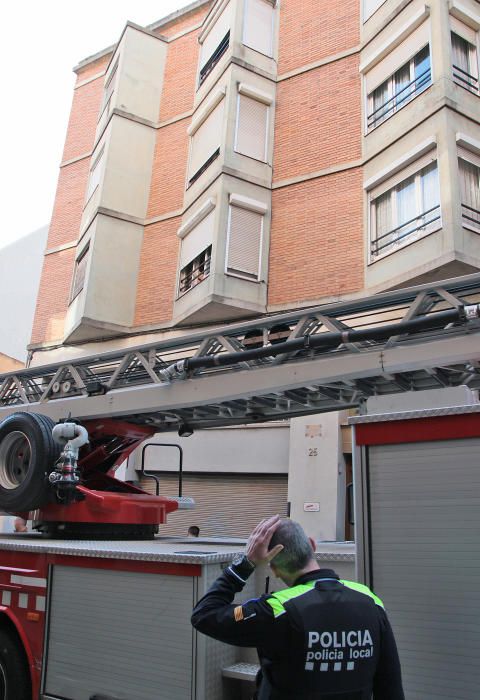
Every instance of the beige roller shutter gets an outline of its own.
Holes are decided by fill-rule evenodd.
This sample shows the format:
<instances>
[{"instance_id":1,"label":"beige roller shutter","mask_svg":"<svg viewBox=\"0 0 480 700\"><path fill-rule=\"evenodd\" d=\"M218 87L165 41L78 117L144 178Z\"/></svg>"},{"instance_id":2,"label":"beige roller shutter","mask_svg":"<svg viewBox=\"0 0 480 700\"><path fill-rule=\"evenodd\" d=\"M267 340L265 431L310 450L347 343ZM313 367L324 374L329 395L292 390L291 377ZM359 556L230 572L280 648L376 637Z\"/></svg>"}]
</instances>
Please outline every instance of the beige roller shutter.
<instances>
[{"instance_id":1,"label":"beige roller shutter","mask_svg":"<svg viewBox=\"0 0 480 700\"><path fill-rule=\"evenodd\" d=\"M194 524L200 526L200 536L247 537L255 525L263 518L277 513L283 516L287 516L287 475L205 474L193 474L189 473L184 475L183 484L183 494L195 498L196 506L194 510L183 510L170 514L167 524L159 526L161 534L176 535L186 535L189 526ZM174 496L178 495L178 473L156 473L160 479L160 495ZM140 485L150 493L155 493L155 481L145 478Z\"/></svg>"},{"instance_id":2,"label":"beige roller shutter","mask_svg":"<svg viewBox=\"0 0 480 700\"><path fill-rule=\"evenodd\" d=\"M395 48L366 74L366 89L368 95L377 87L417 54L421 49L429 43L430 35L430 26L428 21L426 21L411 33L400 45Z\"/></svg>"},{"instance_id":3,"label":"beige roller shutter","mask_svg":"<svg viewBox=\"0 0 480 700\"><path fill-rule=\"evenodd\" d=\"M248 96L239 94L238 99L238 116L235 151L264 162L266 161L267 127L269 106Z\"/></svg>"},{"instance_id":4,"label":"beige roller shutter","mask_svg":"<svg viewBox=\"0 0 480 700\"><path fill-rule=\"evenodd\" d=\"M201 46L201 53L200 68L202 68L208 61L226 35L230 28L231 20L231 3L229 2L204 39Z\"/></svg>"},{"instance_id":5,"label":"beige roller shutter","mask_svg":"<svg viewBox=\"0 0 480 700\"><path fill-rule=\"evenodd\" d=\"M221 144L225 99L222 99L191 137L191 147L189 173L191 178L215 152L219 148Z\"/></svg>"},{"instance_id":6,"label":"beige roller shutter","mask_svg":"<svg viewBox=\"0 0 480 700\"><path fill-rule=\"evenodd\" d=\"M274 9L272 3L267 0L245 0L245 13L243 39L243 43L247 46L265 55L269 56L273 56L273 31Z\"/></svg>"},{"instance_id":7,"label":"beige roller shutter","mask_svg":"<svg viewBox=\"0 0 480 700\"><path fill-rule=\"evenodd\" d=\"M183 268L194 259L202 252L212 244L213 238L215 209L201 220L199 224L188 233L182 241L181 246L181 257L180 267Z\"/></svg>"},{"instance_id":8,"label":"beige roller shutter","mask_svg":"<svg viewBox=\"0 0 480 700\"><path fill-rule=\"evenodd\" d=\"M227 272L258 279L264 216L257 212L241 207L230 205L227 258Z\"/></svg>"}]
</instances>

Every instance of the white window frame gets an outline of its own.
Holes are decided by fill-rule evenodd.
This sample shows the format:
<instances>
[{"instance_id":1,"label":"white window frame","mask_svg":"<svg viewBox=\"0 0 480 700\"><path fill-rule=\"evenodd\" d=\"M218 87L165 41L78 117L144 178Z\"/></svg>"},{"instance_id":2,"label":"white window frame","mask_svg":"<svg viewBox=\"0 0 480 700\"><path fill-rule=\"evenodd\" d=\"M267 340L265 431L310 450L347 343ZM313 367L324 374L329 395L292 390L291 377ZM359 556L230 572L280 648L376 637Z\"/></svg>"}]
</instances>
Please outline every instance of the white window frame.
<instances>
[{"instance_id":1,"label":"white window frame","mask_svg":"<svg viewBox=\"0 0 480 700\"><path fill-rule=\"evenodd\" d=\"M246 48L269 58L274 58L275 48L275 34L276 16L274 11L272 13L271 40L270 53L266 54L258 49L254 48L245 42L245 38L247 23L247 16L248 0L244 0L244 8L242 28L242 43ZM273 10L276 10L277 0L262 0L273 7Z\"/></svg>"},{"instance_id":2,"label":"white window frame","mask_svg":"<svg viewBox=\"0 0 480 700\"><path fill-rule=\"evenodd\" d=\"M116 88L116 83L118 75L119 61L118 57L116 61L112 68L108 77L105 82L104 86L103 91L102 103L99 116L97 122L100 121L105 111L109 112L111 100ZM110 86L111 88L110 92L109 90Z\"/></svg>"},{"instance_id":3,"label":"white window frame","mask_svg":"<svg viewBox=\"0 0 480 700\"><path fill-rule=\"evenodd\" d=\"M463 160L478 168L480 170L480 153L475 153L463 147L458 146L457 153L458 161ZM463 216L463 209L461 212L461 219L462 227L472 231L476 233L480 233L480 220L477 226L472 222L464 221ZM462 199L463 199L462 193L460 191L460 200L461 208L463 205ZM480 190L480 172L479 173L479 192Z\"/></svg>"},{"instance_id":4,"label":"white window frame","mask_svg":"<svg viewBox=\"0 0 480 700\"><path fill-rule=\"evenodd\" d=\"M224 271L225 275L242 279L251 282L258 283L262 281L262 259L264 247L265 217L268 211L268 206L262 202L231 193L229 199L227 229ZM232 207L243 208L247 210L261 215L261 222L260 239L258 263L258 273L256 278L246 272L244 275L240 272L231 271L228 267L228 260L231 232Z\"/></svg>"},{"instance_id":5,"label":"white window frame","mask_svg":"<svg viewBox=\"0 0 480 700\"><path fill-rule=\"evenodd\" d=\"M104 164L103 160L105 153L105 148L103 145L98 155L94 160L89 172L89 176L88 181L86 194L85 205L89 202L92 197L100 184L103 173ZM92 182L96 182L95 181L92 176L95 172L97 168L101 168L98 172L98 181L92 187Z\"/></svg>"},{"instance_id":6,"label":"white window frame","mask_svg":"<svg viewBox=\"0 0 480 700\"><path fill-rule=\"evenodd\" d=\"M387 180L381 186L371 190L368 195L368 265L373 264L422 239L434 233L442 228L442 214L439 167L438 156L428 157L414 163L407 169L398 173ZM421 172L436 162L439 190L439 210L440 218L436 221L419 228L398 241L393 241L385 252L374 255L372 251L372 246L376 240L376 200L381 196L392 190L392 220L397 219L397 195L396 188L411 177L415 177L415 203L418 214L417 218L421 219L423 215L421 211L422 207Z\"/></svg>"},{"instance_id":7,"label":"white window frame","mask_svg":"<svg viewBox=\"0 0 480 700\"><path fill-rule=\"evenodd\" d=\"M480 71L479 62L479 38L478 31L473 30L466 27L462 27L462 23L454 18L451 18L450 35L450 40L452 44L452 34L454 34L466 42L469 48L469 65L470 75L476 79L476 89L474 86L468 87L460 80L456 80L454 71L455 71L452 54L452 77L454 84L466 90L472 94L480 96L480 86L479 75ZM474 31L474 37L470 34ZM453 55L453 47L452 52Z\"/></svg>"},{"instance_id":8,"label":"white window frame","mask_svg":"<svg viewBox=\"0 0 480 700\"><path fill-rule=\"evenodd\" d=\"M365 121L366 121L366 133L370 133L406 106L430 87L433 83L432 60L431 42L429 42L416 51L416 53L407 61L400 66L389 76L372 90L367 96L366 101L367 105ZM408 97L404 97L401 104L397 105L395 99L395 77L396 73L407 65L409 66L409 80L411 84L415 79L415 59L417 55L423 51L428 46L430 65L430 80L423 85ZM379 118L369 127L369 117L374 110L374 92L386 83L388 84L388 95L387 100L384 104L390 101L392 105L387 114ZM379 106L377 111L381 112L382 106Z\"/></svg>"},{"instance_id":9,"label":"white window frame","mask_svg":"<svg viewBox=\"0 0 480 700\"><path fill-rule=\"evenodd\" d=\"M82 285L78 290L75 290L77 273L79 264L89 256L90 248L90 239L83 247L81 251L75 259L74 269L71 286L70 295L69 305L81 294L85 286L85 282L87 273L87 269L89 261L87 259L85 265L85 270L83 278Z\"/></svg>"},{"instance_id":10,"label":"white window frame","mask_svg":"<svg viewBox=\"0 0 480 700\"><path fill-rule=\"evenodd\" d=\"M271 106L274 98L269 95L244 84L239 83L236 102L236 115L234 141L234 151L240 155L262 163L269 163L269 143L271 112ZM253 99L267 106L266 116L265 133L265 145L264 158L259 160L253 156L244 153L237 150L238 135L240 119L240 102L241 96Z\"/></svg>"}]
</instances>

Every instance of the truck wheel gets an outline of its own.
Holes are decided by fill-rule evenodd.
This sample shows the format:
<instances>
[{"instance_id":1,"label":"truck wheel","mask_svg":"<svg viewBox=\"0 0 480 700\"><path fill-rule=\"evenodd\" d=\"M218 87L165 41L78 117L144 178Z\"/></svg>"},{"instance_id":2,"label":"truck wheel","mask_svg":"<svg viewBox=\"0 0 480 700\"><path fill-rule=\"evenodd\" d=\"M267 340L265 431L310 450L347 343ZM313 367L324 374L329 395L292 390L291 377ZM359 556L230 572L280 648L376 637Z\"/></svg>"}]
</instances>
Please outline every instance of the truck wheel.
<instances>
[{"instance_id":1,"label":"truck wheel","mask_svg":"<svg viewBox=\"0 0 480 700\"><path fill-rule=\"evenodd\" d=\"M0 700L31 700L31 694L32 694L29 671L24 652L19 645L7 631L0 629Z\"/></svg>"},{"instance_id":2,"label":"truck wheel","mask_svg":"<svg viewBox=\"0 0 480 700\"><path fill-rule=\"evenodd\" d=\"M47 504L50 499L50 491L47 476L53 469L54 464L60 453L60 447L54 443L51 431L54 424L50 418L40 415L20 412L8 416L0 425L0 508L8 512L18 512L34 510Z\"/></svg>"}]
</instances>

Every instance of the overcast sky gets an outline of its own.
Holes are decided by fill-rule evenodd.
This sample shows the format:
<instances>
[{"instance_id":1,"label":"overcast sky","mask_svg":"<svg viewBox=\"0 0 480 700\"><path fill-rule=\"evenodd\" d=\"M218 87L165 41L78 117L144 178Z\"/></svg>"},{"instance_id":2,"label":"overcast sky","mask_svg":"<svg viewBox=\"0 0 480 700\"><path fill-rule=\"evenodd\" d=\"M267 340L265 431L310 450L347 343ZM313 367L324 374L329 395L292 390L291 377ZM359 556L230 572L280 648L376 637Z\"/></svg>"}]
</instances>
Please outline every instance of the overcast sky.
<instances>
[{"instance_id":1,"label":"overcast sky","mask_svg":"<svg viewBox=\"0 0 480 700\"><path fill-rule=\"evenodd\" d=\"M75 76L71 69L80 61L115 43L118 39L127 20L146 26L189 4L192 0L84 0L80 3L63 0L25 0L6 3L2 9L2 39L0 43L0 83L2 88L1 145L4 184L1 189L0 247L47 224L50 220L71 103Z\"/></svg>"}]
</instances>

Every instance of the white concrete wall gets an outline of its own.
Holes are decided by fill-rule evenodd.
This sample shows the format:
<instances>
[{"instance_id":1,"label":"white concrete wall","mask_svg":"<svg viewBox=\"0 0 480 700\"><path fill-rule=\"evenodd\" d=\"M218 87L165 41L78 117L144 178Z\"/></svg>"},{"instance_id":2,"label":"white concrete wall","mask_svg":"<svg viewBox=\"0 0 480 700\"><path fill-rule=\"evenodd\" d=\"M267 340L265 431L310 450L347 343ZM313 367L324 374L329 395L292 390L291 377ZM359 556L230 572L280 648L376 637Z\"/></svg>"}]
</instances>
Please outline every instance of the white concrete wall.
<instances>
[{"instance_id":1,"label":"white concrete wall","mask_svg":"<svg viewBox=\"0 0 480 700\"><path fill-rule=\"evenodd\" d=\"M172 433L158 434L148 442L178 443L184 451L184 470L202 472L259 473L287 473L289 453L289 427L286 423L281 425L275 424L265 426L237 427L198 431L190 437L181 437ZM159 448L151 447L145 451L145 466L146 470L178 471L178 450L170 448ZM126 479L136 479L135 469L140 469L141 450L137 450L134 457L130 458Z\"/></svg>"},{"instance_id":2,"label":"white concrete wall","mask_svg":"<svg viewBox=\"0 0 480 700\"><path fill-rule=\"evenodd\" d=\"M48 225L31 233L4 247L0 247L0 304L1 312L0 335L0 352L6 355L25 362L27 355L27 345L30 341L32 327L48 231Z\"/></svg>"}]
</instances>

